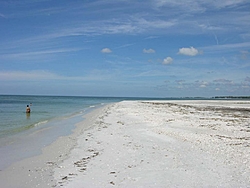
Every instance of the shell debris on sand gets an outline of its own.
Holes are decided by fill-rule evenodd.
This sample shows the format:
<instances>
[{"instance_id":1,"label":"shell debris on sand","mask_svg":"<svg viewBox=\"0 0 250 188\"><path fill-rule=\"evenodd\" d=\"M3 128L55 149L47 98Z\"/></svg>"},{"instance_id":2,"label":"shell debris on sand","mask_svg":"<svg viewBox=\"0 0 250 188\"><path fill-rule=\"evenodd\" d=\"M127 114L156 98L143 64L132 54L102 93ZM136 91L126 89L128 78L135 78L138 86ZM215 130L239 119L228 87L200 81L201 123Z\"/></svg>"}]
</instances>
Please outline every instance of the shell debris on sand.
<instances>
[{"instance_id":1,"label":"shell debris on sand","mask_svg":"<svg viewBox=\"0 0 250 188\"><path fill-rule=\"evenodd\" d=\"M247 104L243 102L239 104L235 101L207 101L124 101L107 106L105 110L92 123L94 126L81 134L77 139L77 146L71 150L68 158L62 162L63 169L55 168L54 177L60 182L64 178L65 182L61 183L64 187L139 187L246 187L250 186L250 146L250 126L250 112ZM70 173L74 174L73 178L68 179Z\"/></svg>"}]
</instances>

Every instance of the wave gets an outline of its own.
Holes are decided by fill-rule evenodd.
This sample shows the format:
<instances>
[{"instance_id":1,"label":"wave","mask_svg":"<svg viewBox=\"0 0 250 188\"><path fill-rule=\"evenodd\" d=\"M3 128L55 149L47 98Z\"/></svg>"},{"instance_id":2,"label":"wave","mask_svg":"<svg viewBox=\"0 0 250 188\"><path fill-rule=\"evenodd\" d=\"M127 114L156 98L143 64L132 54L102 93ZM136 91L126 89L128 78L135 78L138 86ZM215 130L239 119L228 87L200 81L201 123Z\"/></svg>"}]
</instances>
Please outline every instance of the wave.
<instances>
[{"instance_id":1,"label":"wave","mask_svg":"<svg viewBox=\"0 0 250 188\"><path fill-rule=\"evenodd\" d=\"M48 123L48 120L44 120L46 121L42 121L34 124L34 127L36 127L42 124Z\"/></svg>"},{"instance_id":2,"label":"wave","mask_svg":"<svg viewBox=\"0 0 250 188\"><path fill-rule=\"evenodd\" d=\"M25 125L20 127L16 127L11 129L5 130L0 131L0 137L10 135L16 134L27 130L31 129L35 127L37 127L43 124L45 124L49 122L48 120L44 120L44 121L37 122L32 124Z\"/></svg>"}]
</instances>

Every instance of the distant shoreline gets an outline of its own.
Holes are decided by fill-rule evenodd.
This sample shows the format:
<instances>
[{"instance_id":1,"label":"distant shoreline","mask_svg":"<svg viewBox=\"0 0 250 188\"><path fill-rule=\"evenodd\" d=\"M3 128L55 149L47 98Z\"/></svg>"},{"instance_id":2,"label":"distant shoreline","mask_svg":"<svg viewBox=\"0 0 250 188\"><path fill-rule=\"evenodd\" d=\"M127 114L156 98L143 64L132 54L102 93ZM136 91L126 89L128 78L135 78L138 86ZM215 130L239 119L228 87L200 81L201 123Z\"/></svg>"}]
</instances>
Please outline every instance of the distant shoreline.
<instances>
[{"instance_id":1,"label":"distant shoreline","mask_svg":"<svg viewBox=\"0 0 250 188\"><path fill-rule=\"evenodd\" d=\"M214 99L250 99L250 96L214 96L216 97L211 97Z\"/></svg>"},{"instance_id":2,"label":"distant shoreline","mask_svg":"<svg viewBox=\"0 0 250 188\"><path fill-rule=\"evenodd\" d=\"M147 97L131 96L125 97L127 96L73 96L67 95L63 96L57 95L33 95L11 94L0 94L0 96L15 96L40 97L63 97L61 98L67 97L86 98L107 98L111 99L130 100L197 100L197 99L201 100L205 100L222 99L250 99L250 96L229 96L231 95L225 96L219 96L205 97L199 96L191 97L187 96L181 97L172 97L174 96L166 97Z\"/></svg>"}]
</instances>

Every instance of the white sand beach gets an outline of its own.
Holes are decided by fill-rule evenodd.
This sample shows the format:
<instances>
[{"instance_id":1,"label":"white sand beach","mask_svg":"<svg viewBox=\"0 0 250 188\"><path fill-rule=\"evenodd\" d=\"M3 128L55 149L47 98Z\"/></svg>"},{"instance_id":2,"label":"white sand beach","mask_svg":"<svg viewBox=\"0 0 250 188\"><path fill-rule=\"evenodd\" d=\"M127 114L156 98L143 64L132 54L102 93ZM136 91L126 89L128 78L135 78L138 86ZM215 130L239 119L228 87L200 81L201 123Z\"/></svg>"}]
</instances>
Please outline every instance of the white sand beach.
<instances>
[{"instance_id":1,"label":"white sand beach","mask_svg":"<svg viewBox=\"0 0 250 188\"><path fill-rule=\"evenodd\" d=\"M89 187L93 188L106 187L198 187L250 187L250 101L230 101L201 100L181 101L127 101L111 104L87 114L84 121L78 124L72 135L58 139L55 143L43 149L43 154L19 162L0 172L0 187L57 187L78 188Z\"/></svg>"}]
</instances>

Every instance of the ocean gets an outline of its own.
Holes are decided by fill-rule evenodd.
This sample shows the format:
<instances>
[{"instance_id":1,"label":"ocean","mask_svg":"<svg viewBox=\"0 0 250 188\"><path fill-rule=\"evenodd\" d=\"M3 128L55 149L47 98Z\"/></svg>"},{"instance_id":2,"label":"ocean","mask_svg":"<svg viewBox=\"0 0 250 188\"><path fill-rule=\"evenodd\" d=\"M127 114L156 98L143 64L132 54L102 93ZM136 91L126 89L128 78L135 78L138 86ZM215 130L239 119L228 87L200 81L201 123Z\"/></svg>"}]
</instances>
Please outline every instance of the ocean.
<instances>
[{"instance_id":1,"label":"ocean","mask_svg":"<svg viewBox=\"0 0 250 188\"><path fill-rule=\"evenodd\" d=\"M55 96L28 96L6 95L0 95L0 170L4 169L14 162L29 157L40 154L43 147L49 145L59 137L71 134L74 128L76 123L83 121L83 115L89 111L100 106L110 103L126 100L126 98L104 97L71 97L61 96L63 97ZM26 105L30 105L31 111L30 115L26 113ZM28 151L23 152L24 148Z\"/></svg>"},{"instance_id":2,"label":"ocean","mask_svg":"<svg viewBox=\"0 0 250 188\"><path fill-rule=\"evenodd\" d=\"M91 108L99 105L117 101L121 100L120 98L86 97L68 97L46 96L18 96L4 95L0 95L0 138L15 134L35 127L40 126L56 119L58 120L61 119L70 118L83 113L87 110ZM26 114L26 105L30 105L31 110L31 114Z\"/></svg>"}]
</instances>

